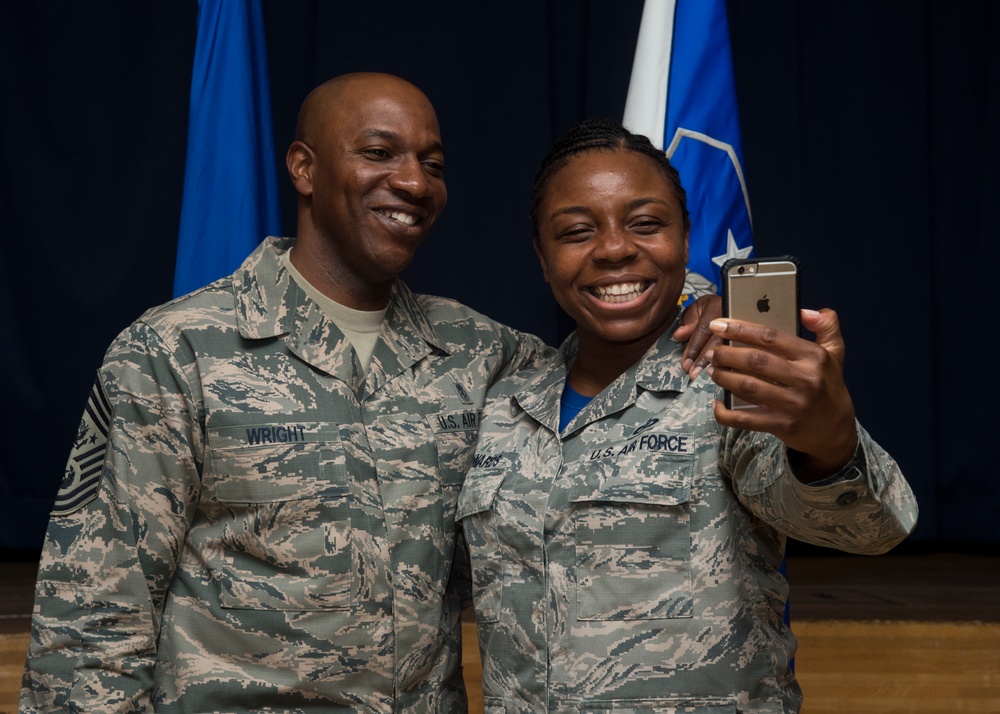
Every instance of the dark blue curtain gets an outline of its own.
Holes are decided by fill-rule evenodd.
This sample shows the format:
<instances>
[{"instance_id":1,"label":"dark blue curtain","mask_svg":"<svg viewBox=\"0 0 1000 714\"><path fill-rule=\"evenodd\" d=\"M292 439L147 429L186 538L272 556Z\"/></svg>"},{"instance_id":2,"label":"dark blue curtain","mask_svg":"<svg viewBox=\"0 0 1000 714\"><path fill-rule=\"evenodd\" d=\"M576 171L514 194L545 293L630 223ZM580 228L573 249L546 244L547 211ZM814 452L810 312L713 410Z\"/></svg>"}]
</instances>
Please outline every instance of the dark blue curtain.
<instances>
[{"instance_id":1,"label":"dark blue curtain","mask_svg":"<svg viewBox=\"0 0 1000 714\"><path fill-rule=\"evenodd\" d=\"M994 239L1000 114L1000 8L988 0L801 3L773 0L730 0L728 7L757 254L795 253L803 264L803 305L836 307L841 316L848 348L848 378L862 422L898 459L917 491L923 512L914 540L929 544L1000 543L1000 487L986 432L994 390L984 372L999 341L988 327L989 239ZM109 340L146 308L170 298L179 214L197 3L75 3L41 1L0 6L0 301L2 412L0 427L0 551L36 551L93 376ZM419 291L453 296L500 320L556 342L568 329L538 272L525 217L532 176L554 137L587 115L621 117L641 10L641 0L498 3L331 3L318 0L264 0L277 161L281 172L299 104L312 85L338 73L364 69L392 71L423 87L437 107L447 150L449 207L405 278ZM282 210L287 234L294 233L294 193L282 177Z\"/></svg>"}]
</instances>

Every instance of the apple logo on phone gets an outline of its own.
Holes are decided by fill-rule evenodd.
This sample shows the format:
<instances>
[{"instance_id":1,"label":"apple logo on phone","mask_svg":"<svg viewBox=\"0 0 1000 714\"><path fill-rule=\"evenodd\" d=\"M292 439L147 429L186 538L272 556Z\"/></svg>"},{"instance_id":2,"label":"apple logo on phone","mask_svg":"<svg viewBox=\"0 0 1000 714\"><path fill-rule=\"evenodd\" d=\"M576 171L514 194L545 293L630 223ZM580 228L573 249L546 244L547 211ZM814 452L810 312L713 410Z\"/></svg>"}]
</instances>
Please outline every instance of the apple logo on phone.
<instances>
[{"instance_id":1,"label":"apple logo on phone","mask_svg":"<svg viewBox=\"0 0 1000 714\"><path fill-rule=\"evenodd\" d=\"M756 302L756 307L760 313L764 313L769 312L770 308L769 303L769 299L766 294Z\"/></svg>"}]
</instances>

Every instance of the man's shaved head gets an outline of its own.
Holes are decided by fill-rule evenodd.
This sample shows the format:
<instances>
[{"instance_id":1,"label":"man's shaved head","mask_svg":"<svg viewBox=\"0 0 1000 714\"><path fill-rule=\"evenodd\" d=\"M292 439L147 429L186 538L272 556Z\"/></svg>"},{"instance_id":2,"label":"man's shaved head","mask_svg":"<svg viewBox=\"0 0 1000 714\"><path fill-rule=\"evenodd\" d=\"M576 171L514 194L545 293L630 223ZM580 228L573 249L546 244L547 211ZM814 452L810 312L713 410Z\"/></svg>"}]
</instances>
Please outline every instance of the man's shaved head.
<instances>
[{"instance_id":1,"label":"man's shaved head","mask_svg":"<svg viewBox=\"0 0 1000 714\"><path fill-rule=\"evenodd\" d=\"M323 125L337 117L339 108L355 105L359 99L388 93L395 94L400 92L421 97L430 106L430 101L418 87L397 76L385 73L367 72L357 72L339 76L328 80L311 91L301 105L296 127L295 140L311 145L321 135Z\"/></svg>"}]
</instances>

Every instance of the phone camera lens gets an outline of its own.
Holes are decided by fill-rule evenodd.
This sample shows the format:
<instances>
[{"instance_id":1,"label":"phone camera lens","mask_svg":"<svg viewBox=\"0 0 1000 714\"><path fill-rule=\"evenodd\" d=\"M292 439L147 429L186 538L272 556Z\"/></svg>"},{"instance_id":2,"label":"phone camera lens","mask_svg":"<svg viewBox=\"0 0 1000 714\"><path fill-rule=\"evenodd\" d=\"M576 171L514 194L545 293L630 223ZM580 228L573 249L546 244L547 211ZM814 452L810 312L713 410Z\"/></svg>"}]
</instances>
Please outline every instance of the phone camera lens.
<instances>
[{"instance_id":1,"label":"phone camera lens","mask_svg":"<svg viewBox=\"0 0 1000 714\"><path fill-rule=\"evenodd\" d=\"M738 273L741 274L745 273L745 267L742 266L738 268Z\"/></svg>"}]
</instances>

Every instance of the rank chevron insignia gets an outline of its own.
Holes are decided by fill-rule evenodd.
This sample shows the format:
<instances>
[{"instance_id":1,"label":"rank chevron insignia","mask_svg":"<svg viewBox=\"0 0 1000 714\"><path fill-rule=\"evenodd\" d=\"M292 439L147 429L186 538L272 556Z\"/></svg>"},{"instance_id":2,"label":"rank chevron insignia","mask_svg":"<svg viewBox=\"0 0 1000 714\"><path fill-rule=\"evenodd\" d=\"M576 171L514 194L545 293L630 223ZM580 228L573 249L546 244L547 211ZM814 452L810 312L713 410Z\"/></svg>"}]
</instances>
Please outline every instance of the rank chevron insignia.
<instances>
[{"instance_id":1,"label":"rank chevron insignia","mask_svg":"<svg viewBox=\"0 0 1000 714\"><path fill-rule=\"evenodd\" d=\"M66 471L52 510L52 515L61 516L71 514L96 497L100 486L107 445L107 437L111 419L111 407L98 377L91 391L68 462Z\"/></svg>"}]
</instances>

